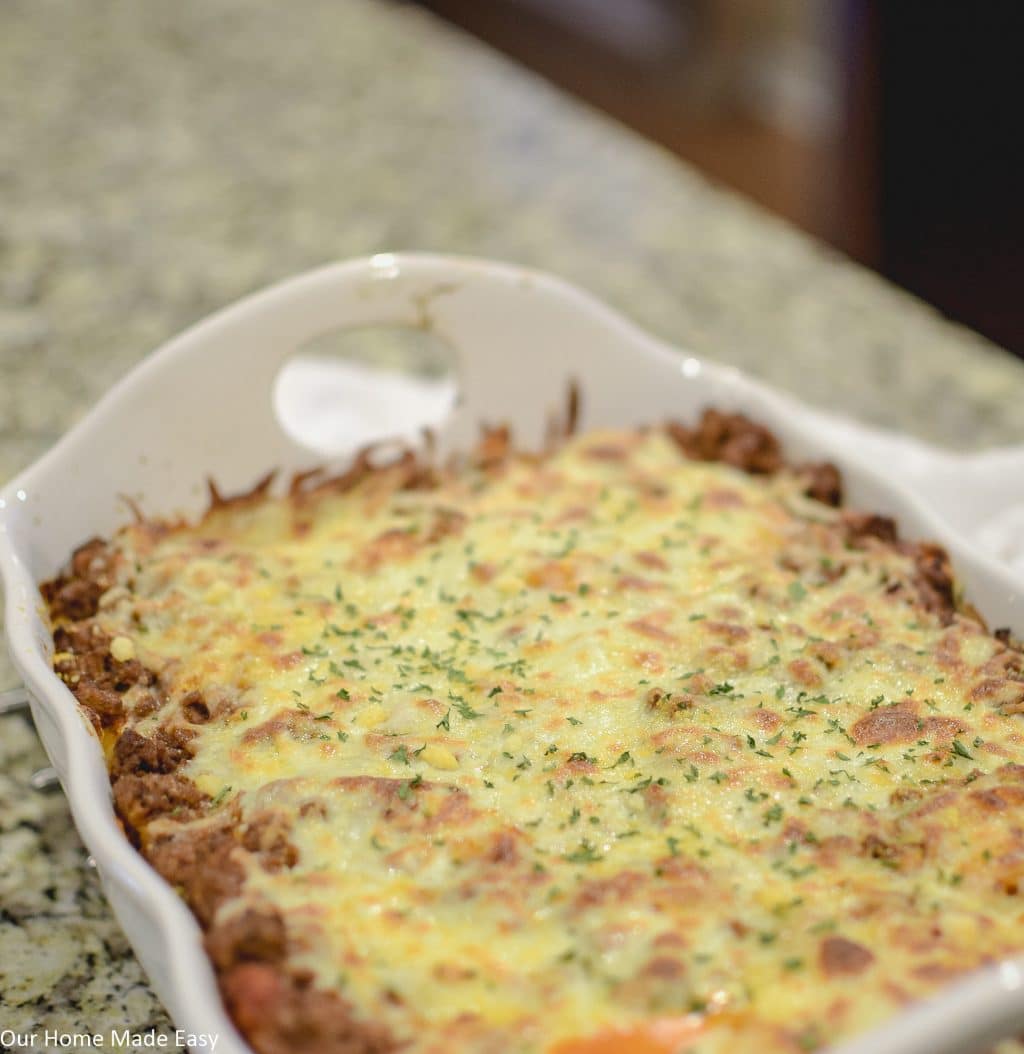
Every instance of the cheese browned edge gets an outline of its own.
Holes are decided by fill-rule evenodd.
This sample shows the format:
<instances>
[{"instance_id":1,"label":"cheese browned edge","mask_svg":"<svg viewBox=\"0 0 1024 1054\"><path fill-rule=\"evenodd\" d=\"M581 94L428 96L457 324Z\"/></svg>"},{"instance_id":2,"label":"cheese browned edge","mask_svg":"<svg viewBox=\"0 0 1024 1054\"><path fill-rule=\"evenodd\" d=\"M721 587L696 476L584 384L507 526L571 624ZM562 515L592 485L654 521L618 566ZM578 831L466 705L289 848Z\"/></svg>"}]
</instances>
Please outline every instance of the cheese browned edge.
<instances>
[{"instance_id":1,"label":"cheese browned edge","mask_svg":"<svg viewBox=\"0 0 1024 1054\"><path fill-rule=\"evenodd\" d=\"M379 1054L399 1048L387 1029L363 1020L340 992L320 986L311 972L290 964L284 921L273 904L259 905L217 922L216 909L237 892L243 876L239 853L271 873L294 865L296 850L278 812L243 819L236 804L224 808L179 771L193 755L191 727L210 721L210 710L200 691L179 701L184 721L144 736L132 724L158 710L168 701L159 676L136 659L130 642L104 634L95 620L101 596L114 586L108 543L96 538L77 549L66 572L41 586L54 627L54 668L71 689L98 732L107 755L115 808L127 836L163 877L179 889L206 932L206 943L227 1007L252 1046L263 1054L309 1048L329 1054ZM902 541L891 518L848 512L840 520L850 547L888 547L910 557L916 570L912 604L948 625L957 615L981 622L978 612L957 600L947 553L932 543ZM779 444L771 432L741 415L707 410L695 428L672 422L664 429L686 456L698 461L721 462L751 474L770 476L785 468ZM379 468L365 451L342 477L307 474L293 479L290 496L301 502L325 493L342 493L380 472L398 473L404 489L429 489L437 485L438 473L409 450L396 461ZM794 469L808 498L832 506L841 505L841 481L836 467L826 463ZM856 974L868 951L837 936L824 946L825 968ZM487 430L471 460L479 467L497 466L513 455L508 429ZM146 837L152 820L169 817L184 822L210 817L198 839L192 831L180 837L164 826L156 838ZM264 500L273 478L269 475L248 493L225 499L211 482L211 509ZM183 527L181 523L150 522L143 525L155 538ZM1005 663L1009 676L1021 678L1021 661ZM1010 649L1009 634L998 630L996 636ZM400 793L400 783L380 793ZM130 692L130 710L123 704Z\"/></svg>"}]
</instances>

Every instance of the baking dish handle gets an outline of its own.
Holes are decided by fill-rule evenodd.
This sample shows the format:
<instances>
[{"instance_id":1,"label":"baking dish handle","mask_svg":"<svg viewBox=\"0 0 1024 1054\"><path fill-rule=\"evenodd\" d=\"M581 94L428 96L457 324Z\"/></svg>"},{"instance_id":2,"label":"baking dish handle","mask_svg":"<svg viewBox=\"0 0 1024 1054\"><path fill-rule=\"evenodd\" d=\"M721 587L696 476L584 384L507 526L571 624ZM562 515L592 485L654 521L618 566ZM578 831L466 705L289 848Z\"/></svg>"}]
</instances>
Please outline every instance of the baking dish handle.
<instances>
[{"instance_id":1,"label":"baking dish handle","mask_svg":"<svg viewBox=\"0 0 1024 1054\"><path fill-rule=\"evenodd\" d=\"M90 465L102 464L117 493L140 499L145 512L147 495L159 495L162 513L174 508L191 515L204 505L203 472L228 491L248 487L271 466L287 469L307 467L320 458L289 435L278 418L272 397L282 364L311 341L332 332L374 326L400 326L430 330L454 350L459 397L449 419L438 430L442 453L472 441L481 422L511 421L525 445L543 441L555 405L563 403L571 380L586 377L586 412L592 422L629 424L671 413L685 413L678 384L681 359L593 298L564 282L516 267L453 257L384 254L321 268L253 295L204 320L158 350L122 379L49 455L14 485L37 503L35 511L55 528L46 538L55 562L84 537L113 529L124 518L124 506L99 509ZM55 523L70 503L83 511L75 524ZM671 373L674 384L657 383Z\"/></svg>"}]
</instances>

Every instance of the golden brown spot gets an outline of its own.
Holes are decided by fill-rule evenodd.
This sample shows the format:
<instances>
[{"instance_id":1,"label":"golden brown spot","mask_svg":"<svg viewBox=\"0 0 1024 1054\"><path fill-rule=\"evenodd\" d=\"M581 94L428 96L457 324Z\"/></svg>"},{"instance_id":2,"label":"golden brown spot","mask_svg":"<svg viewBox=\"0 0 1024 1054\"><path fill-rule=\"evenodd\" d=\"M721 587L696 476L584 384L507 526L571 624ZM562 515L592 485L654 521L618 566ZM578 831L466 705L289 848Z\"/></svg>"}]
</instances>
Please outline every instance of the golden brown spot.
<instances>
[{"instance_id":1,"label":"golden brown spot","mask_svg":"<svg viewBox=\"0 0 1024 1054\"><path fill-rule=\"evenodd\" d=\"M637 619L627 623L627 627L640 634L654 640L669 642L675 642L678 638L652 622L652 621L644 619Z\"/></svg>"},{"instance_id":2,"label":"golden brown spot","mask_svg":"<svg viewBox=\"0 0 1024 1054\"><path fill-rule=\"evenodd\" d=\"M471 571L472 577L478 582L483 584L491 581L495 576L499 569L497 564L485 562L474 564Z\"/></svg>"},{"instance_id":3,"label":"golden brown spot","mask_svg":"<svg viewBox=\"0 0 1024 1054\"><path fill-rule=\"evenodd\" d=\"M842 652L838 645L830 641L817 641L811 643L807 648L807 653L820 661L828 670L833 670L839 665L842 658Z\"/></svg>"},{"instance_id":4,"label":"golden brown spot","mask_svg":"<svg viewBox=\"0 0 1024 1054\"><path fill-rule=\"evenodd\" d=\"M819 951L819 963L822 970L828 977L853 976L861 973L873 963L875 955L862 945L841 936L832 935L822 939Z\"/></svg>"},{"instance_id":5,"label":"golden brown spot","mask_svg":"<svg viewBox=\"0 0 1024 1054\"><path fill-rule=\"evenodd\" d=\"M947 982L959 975L962 971L956 967L939 963L927 963L913 968L912 973L916 978L933 984Z\"/></svg>"},{"instance_id":6,"label":"golden brown spot","mask_svg":"<svg viewBox=\"0 0 1024 1054\"><path fill-rule=\"evenodd\" d=\"M819 673L808 660L800 658L791 661L788 665L788 669L797 682L809 688L817 688L822 686L822 679Z\"/></svg>"},{"instance_id":7,"label":"golden brown spot","mask_svg":"<svg viewBox=\"0 0 1024 1054\"><path fill-rule=\"evenodd\" d=\"M703 502L704 506L711 509L721 509L742 507L746 505L746 501L742 494L732 489L726 488L709 489L705 494Z\"/></svg>"},{"instance_id":8,"label":"golden brown spot","mask_svg":"<svg viewBox=\"0 0 1024 1054\"><path fill-rule=\"evenodd\" d=\"M574 589L576 584L574 569L571 564L561 561L550 561L530 570L525 576L526 583L535 588L565 591Z\"/></svg>"},{"instance_id":9,"label":"golden brown spot","mask_svg":"<svg viewBox=\"0 0 1024 1054\"><path fill-rule=\"evenodd\" d=\"M641 871L625 870L608 878L590 880L583 882L574 902L575 907L582 909L610 903L624 903L632 900L648 879Z\"/></svg>"},{"instance_id":10,"label":"golden brown spot","mask_svg":"<svg viewBox=\"0 0 1024 1054\"><path fill-rule=\"evenodd\" d=\"M969 694L969 698L973 701L979 701L999 694L1008 683L1004 678L986 678L973 687Z\"/></svg>"},{"instance_id":11,"label":"golden brown spot","mask_svg":"<svg viewBox=\"0 0 1024 1054\"><path fill-rule=\"evenodd\" d=\"M385 530L365 546L353 558L351 562L353 567L364 572L371 572L388 562L395 562L411 558L420 547L421 543L415 534L406 529L394 529Z\"/></svg>"},{"instance_id":12,"label":"golden brown spot","mask_svg":"<svg viewBox=\"0 0 1024 1054\"><path fill-rule=\"evenodd\" d=\"M590 515L590 511L587 507L579 505L574 505L564 510L557 518L554 522L560 524L584 521L588 519Z\"/></svg>"},{"instance_id":13,"label":"golden brown spot","mask_svg":"<svg viewBox=\"0 0 1024 1054\"><path fill-rule=\"evenodd\" d=\"M662 955L651 959L643 969L644 976L666 980L679 980L687 973L684 965L679 959Z\"/></svg>"},{"instance_id":14,"label":"golden brown spot","mask_svg":"<svg viewBox=\"0 0 1024 1054\"><path fill-rule=\"evenodd\" d=\"M271 741L279 734L292 731L294 725L295 711L286 711L275 715L261 723L246 729L241 738L241 742L245 745Z\"/></svg>"},{"instance_id":15,"label":"golden brown spot","mask_svg":"<svg viewBox=\"0 0 1024 1054\"><path fill-rule=\"evenodd\" d=\"M925 720L922 734L923 736L944 743L951 741L956 735L961 734L969 730L969 726L956 718L950 717L929 717Z\"/></svg>"},{"instance_id":16,"label":"golden brown spot","mask_svg":"<svg viewBox=\"0 0 1024 1054\"><path fill-rule=\"evenodd\" d=\"M892 705L867 713L852 726L851 733L858 745L911 742L919 737L919 721L913 713L896 705Z\"/></svg>"},{"instance_id":17,"label":"golden brown spot","mask_svg":"<svg viewBox=\"0 0 1024 1054\"><path fill-rule=\"evenodd\" d=\"M748 639L751 633L745 626L722 621L710 620L703 623L703 628L708 632L726 639L732 642L736 642Z\"/></svg>"},{"instance_id":18,"label":"golden brown spot","mask_svg":"<svg viewBox=\"0 0 1024 1054\"><path fill-rule=\"evenodd\" d=\"M625 461L630 453L627 445L605 442L588 446L583 450L583 456L590 460L601 461Z\"/></svg>"},{"instance_id":19,"label":"golden brown spot","mask_svg":"<svg viewBox=\"0 0 1024 1054\"><path fill-rule=\"evenodd\" d=\"M665 588L664 584L635 575L623 575L616 581L616 588L620 590L628 590L632 589L642 591L651 591Z\"/></svg>"},{"instance_id":20,"label":"golden brown spot","mask_svg":"<svg viewBox=\"0 0 1024 1054\"><path fill-rule=\"evenodd\" d=\"M649 651L640 651L633 654L634 662L640 667L653 673L662 673L665 667L660 653Z\"/></svg>"},{"instance_id":21,"label":"golden brown spot","mask_svg":"<svg viewBox=\"0 0 1024 1054\"><path fill-rule=\"evenodd\" d=\"M670 567L669 563L658 553L648 550L636 552L635 556L638 562L649 568L664 571L668 571Z\"/></svg>"},{"instance_id":22,"label":"golden brown spot","mask_svg":"<svg viewBox=\"0 0 1024 1054\"><path fill-rule=\"evenodd\" d=\"M960 642L961 638L959 632L954 630L944 634L936 647L935 654L936 660L941 667L948 669L954 669L964 665L960 655Z\"/></svg>"},{"instance_id":23,"label":"golden brown spot","mask_svg":"<svg viewBox=\"0 0 1024 1054\"><path fill-rule=\"evenodd\" d=\"M976 802L986 811L1000 811L1024 805L1024 787L1004 785L999 785L986 790L978 790L971 792L971 798Z\"/></svg>"},{"instance_id":24,"label":"golden brown spot","mask_svg":"<svg viewBox=\"0 0 1024 1054\"><path fill-rule=\"evenodd\" d=\"M752 716L754 721L759 727L765 731L771 732L778 728L782 721L780 715L771 710L763 708L757 708L752 711Z\"/></svg>"},{"instance_id":25,"label":"golden brown spot","mask_svg":"<svg viewBox=\"0 0 1024 1054\"><path fill-rule=\"evenodd\" d=\"M519 860L519 847L518 843L522 836L516 829L509 829L498 833L495 837L486 858L493 863L511 865Z\"/></svg>"}]
</instances>

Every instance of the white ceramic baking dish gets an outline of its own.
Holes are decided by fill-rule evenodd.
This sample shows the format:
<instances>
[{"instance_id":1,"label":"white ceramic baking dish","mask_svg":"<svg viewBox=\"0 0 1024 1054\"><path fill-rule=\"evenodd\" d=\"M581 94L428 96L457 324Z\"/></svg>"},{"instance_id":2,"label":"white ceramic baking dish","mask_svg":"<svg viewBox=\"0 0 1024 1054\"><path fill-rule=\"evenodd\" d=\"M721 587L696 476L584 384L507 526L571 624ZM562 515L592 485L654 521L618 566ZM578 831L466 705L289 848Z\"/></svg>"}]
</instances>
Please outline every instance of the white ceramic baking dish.
<instances>
[{"instance_id":1,"label":"white ceramic baking dish","mask_svg":"<svg viewBox=\"0 0 1024 1054\"><path fill-rule=\"evenodd\" d=\"M77 828L95 860L112 907L173 1020L189 1032L219 1032L221 1053L242 1054L248 1049L222 1008L196 923L179 898L128 844L116 823L99 745L70 693L50 670L51 643L36 584L54 573L82 540L111 533L128 517L123 495L137 500L148 514L199 513L207 502L204 480L211 475L225 492L247 488L272 465L287 470L309 467L318 457L284 432L271 396L281 365L312 339L330 331L385 324L429 329L455 350L459 399L438 433L441 451L468 447L481 421L509 421L520 443L540 444L552 409L561 404L571 379L583 390L581 426L636 425L671 417L692 418L706 405L743 410L777 432L792 459L832 459L843 469L850 504L896 516L906 536L936 538L950 550L969 595L992 624L1024 632L1024 588L1015 575L966 539L979 523L1024 497L1024 456L1011 450L972 459L913 447L900 462L899 479L886 472L886 437L858 432L740 374L665 346L580 290L548 276L489 262L431 256L386 254L326 267L275 286L211 317L159 349L128 375L52 450L0 492L0 560L7 597L7 632L12 656L28 690L34 721L67 795ZM844 1054L966 1054L1024 1029L1024 960L992 967L944 991L939 999L915 1007L880 1030L841 1046Z\"/></svg>"}]
</instances>

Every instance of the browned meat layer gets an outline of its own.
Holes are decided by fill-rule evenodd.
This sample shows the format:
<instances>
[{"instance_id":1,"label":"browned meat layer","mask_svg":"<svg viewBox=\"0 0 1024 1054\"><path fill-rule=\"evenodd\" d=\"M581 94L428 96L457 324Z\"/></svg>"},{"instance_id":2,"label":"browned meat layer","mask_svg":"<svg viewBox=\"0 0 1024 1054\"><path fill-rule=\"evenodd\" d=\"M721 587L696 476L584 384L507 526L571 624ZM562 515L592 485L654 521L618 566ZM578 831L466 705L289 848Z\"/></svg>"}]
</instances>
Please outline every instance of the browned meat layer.
<instances>
[{"instance_id":1,"label":"browned meat layer","mask_svg":"<svg viewBox=\"0 0 1024 1054\"><path fill-rule=\"evenodd\" d=\"M777 472L784 464L780 444L772 432L739 413L726 413L713 409L706 409L696 426L691 428L677 422L669 423L668 432L688 457L701 461L722 462L751 473L770 474Z\"/></svg>"},{"instance_id":2,"label":"browned meat layer","mask_svg":"<svg viewBox=\"0 0 1024 1054\"><path fill-rule=\"evenodd\" d=\"M771 431L739 413L726 413L713 409L706 409L695 427L691 428L674 421L667 425L667 431L688 457L699 460L725 463L753 474L773 474L785 466L780 443ZM947 624L952 621L956 608L954 599L952 570L946 551L936 544L899 542L896 522L887 516L849 512L844 518L849 544L859 548L869 538L897 547L913 557L918 573L914 582L921 604ZM839 471L832 463L825 462L799 466L795 469L806 480L805 495L837 508L842 503L842 485Z\"/></svg>"},{"instance_id":3,"label":"browned meat layer","mask_svg":"<svg viewBox=\"0 0 1024 1054\"><path fill-rule=\"evenodd\" d=\"M128 727L121 734L116 742L109 764L110 776L115 780L126 774L157 773L172 773L193 755L188 743L192 737L183 730L159 730L151 737L145 737Z\"/></svg>"},{"instance_id":4,"label":"browned meat layer","mask_svg":"<svg viewBox=\"0 0 1024 1054\"><path fill-rule=\"evenodd\" d=\"M226 971L245 962L259 962L280 963L285 959L287 951L287 932L281 912L269 905L248 907L211 927L207 932L205 943L207 951L218 970Z\"/></svg>"},{"instance_id":5,"label":"browned meat layer","mask_svg":"<svg viewBox=\"0 0 1024 1054\"><path fill-rule=\"evenodd\" d=\"M218 972L225 1001L232 1016L254 1047L263 1054L309 1049L335 1054L385 1054L398 1048L384 1028L356 1020L351 1005L338 994L313 987L311 974L287 969L288 940L282 915L270 905L251 906L211 925L206 938L206 948Z\"/></svg>"},{"instance_id":6,"label":"browned meat layer","mask_svg":"<svg viewBox=\"0 0 1024 1054\"><path fill-rule=\"evenodd\" d=\"M668 433L688 457L698 460L724 463L752 474L773 474L785 467L781 446L776 436L768 429L740 413L726 413L710 408L704 411L697 425L691 428L678 422L671 422L666 426ZM799 466L795 469L806 479L805 494L830 506L840 506L842 499L842 485L839 470L829 461Z\"/></svg>"},{"instance_id":7,"label":"browned meat layer","mask_svg":"<svg viewBox=\"0 0 1024 1054\"><path fill-rule=\"evenodd\" d=\"M896 522L890 517L873 514L846 512L843 517L847 544L854 548L863 548L879 543L896 548L913 558L917 573L913 582L919 602L924 609L937 615L944 625L952 622L957 609L954 593L954 580L949 556L941 546L928 542L909 542L900 540Z\"/></svg>"},{"instance_id":8,"label":"browned meat layer","mask_svg":"<svg viewBox=\"0 0 1024 1054\"><path fill-rule=\"evenodd\" d=\"M177 774L152 773L145 775L128 775L119 777L113 785L113 798L116 811L128 836L136 845L140 844L141 833L147 824L156 818L172 814L179 820L186 821L199 817L209 802L208 797L200 792L192 781Z\"/></svg>"},{"instance_id":9,"label":"browned meat layer","mask_svg":"<svg viewBox=\"0 0 1024 1054\"><path fill-rule=\"evenodd\" d=\"M279 815L270 812L244 824L235 807L228 807L219 821L200 830L185 828L161 835L145 848L150 862L169 881L178 887L206 930L206 948L214 965L228 1011L254 1048L262 1054L308 1049L337 1054L385 1054L398 1048L385 1029L357 1020L349 1003L336 993L314 987L312 976L287 967L288 939L282 915L268 904L225 915L218 910L240 892L244 877L244 854L253 854L268 871L294 866L298 854L288 839L288 827Z\"/></svg>"},{"instance_id":10,"label":"browned meat layer","mask_svg":"<svg viewBox=\"0 0 1024 1054\"><path fill-rule=\"evenodd\" d=\"M128 724L133 716L154 712L166 698L156 678L137 661L119 662L110 655L110 639L95 622L99 599L113 584L110 551L104 542L93 539L74 552L69 570L41 588L55 628L56 669L99 730L120 731L107 758L115 807L127 836L164 878L179 888L207 932L207 944L228 1009L255 1049L264 1054L308 1048L331 1054L383 1054L396 1048L385 1030L356 1021L350 1005L337 994L313 987L311 976L290 971L285 962L286 946L283 919L270 909L247 911L222 923L216 919L217 908L240 892L244 876L242 854L253 854L270 871L294 865L298 857L282 818L270 813L245 823L229 805L221 821L198 829L183 825L206 815L213 803L178 769L191 758L191 729L163 728L145 737ZM181 714L190 725L210 720L210 710L200 693L192 692L182 700ZM148 689L152 698L148 707L138 700L129 714L124 694L137 685ZM151 839L147 828L155 819L173 816L176 825ZM265 491L265 485L256 489L255 498ZM215 503L226 501L214 493Z\"/></svg>"},{"instance_id":11,"label":"browned meat layer","mask_svg":"<svg viewBox=\"0 0 1024 1054\"><path fill-rule=\"evenodd\" d=\"M872 538L887 544L895 544L898 539L897 525L892 518L876 514L853 512L848 512L843 515L843 520L846 530L848 544L854 547L862 547L865 541Z\"/></svg>"},{"instance_id":12,"label":"browned meat layer","mask_svg":"<svg viewBox=\"0 0 1024 1054\"><path fill-rule=\"evenodd\" d=\"M207 928L212 922L218 907L239 893L245 873L239 858L239 841L235 829L238 819L232 810L217 822L197 828L177 827L149 839L145 846L145 854L152 865L166 880L179 889L202 925Z\"/></svg>"},{"instance_id":13,"label":"browned meat layer","mask_svg":"<svg viewBox=\"0 0 1024 1054\"><path fill-rule=\"evenodd\" d=\"M107 543L100 539L94 538L79 547L72 555L69 572L43 584L41 589L52 616L55 620L61 617L74 621L86 619L96 613L99 597L112 584Z\"/></svg>"},{"instance_id":14,"label":"browned meat layer","mask_svg":"<svg viewBox=\"0 0 1024 1054\"><path fill-rule=\"evenodd\" d=\"M952 567L947 552L935 543L921 542L919 543L903 543L904 548L913 556L918 573L916 584L921 602L925 609L936 613L946 625L952 622L956 609Z\"/></svg>"},{"instance_id":15,"label":"browned meat layer","mask_svg":"<svg viewBox=\"0 0 1024 1054\"><path fill-rule=\"evenodd\" d=\"M109 652L110 638L87 616L77 621L57 621L68 618L62 601L76 580L69 580L56 594L56 607L51 607L51 615L57 627L54 633L55 649L58 655L54 668L78 699L97 728L110 728L119 724L123 716L125 693L134 686L151 687L154 683L154 676L136 660L118 663Z\"/></svg>"},{"instance_id":16,"label":"browned meat layer","mask_svg":"<svg viewBox=\"0 0 1024 1054\"><path fill-rule=\"evenodd\" d=\"M278 964L251 961L232 966L220 974L221 991L232 1017L253 1047L262 1054L292 1054L300 1050L316 1051L320 1054L387 1054L400 1048L383 1026L356 1020L351 1005L336 992L314 987L312 974L282 970Z\"/></svg>"},{"instance_id":17,"label":"browned meat layer","mask_svg":"<svg viewBox=\"0 0 1024 1054\"><path fill-rule=\"evenodd\" d=\"M191 736L183 730L159 730L151 737L144 737L128 727L119 735L108 763L115 807L130 838L138 845L145 825L158 816L171 814L183 821L200 816L210 800L200 792L193 782L177 773L177 769L193 755L188 743Z\"/></svg>"},{"instance_id":18,"label":"browned meat layer","mask_svg":"<svg viewBox=\"0 0 1024 1054\"><path fill-rule=\"evenodd\" d=\"M824 504L837 508L842 502L842 485L840 473L836 466L828 461L804 466L800 471L806 476L807 482L805 490L806 495Z\"/></svg>"}]
</instances>

